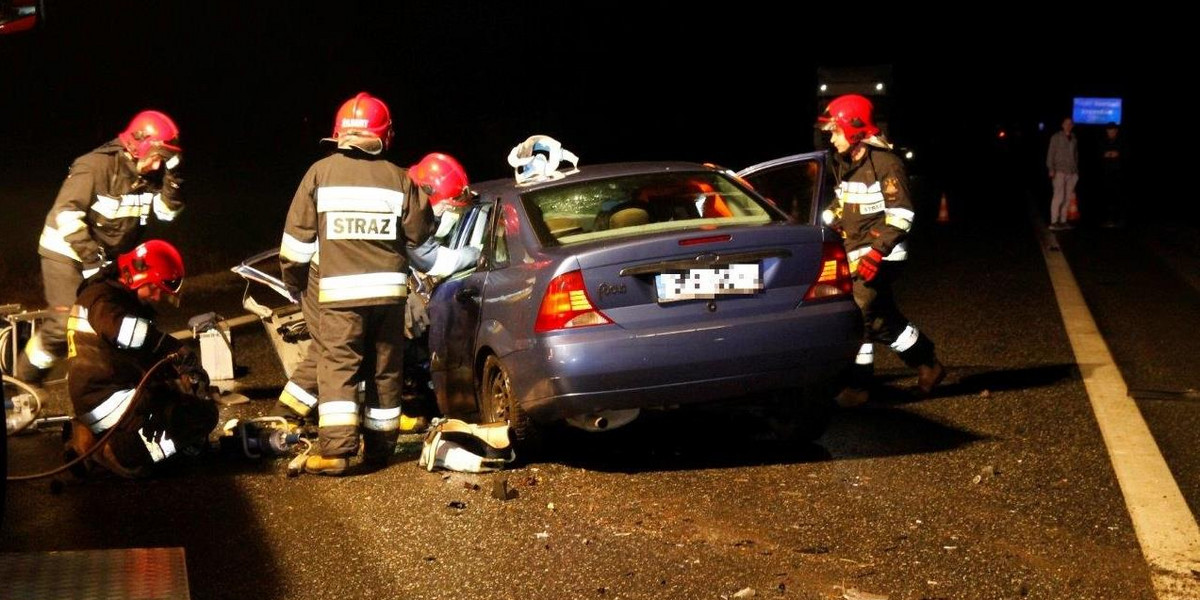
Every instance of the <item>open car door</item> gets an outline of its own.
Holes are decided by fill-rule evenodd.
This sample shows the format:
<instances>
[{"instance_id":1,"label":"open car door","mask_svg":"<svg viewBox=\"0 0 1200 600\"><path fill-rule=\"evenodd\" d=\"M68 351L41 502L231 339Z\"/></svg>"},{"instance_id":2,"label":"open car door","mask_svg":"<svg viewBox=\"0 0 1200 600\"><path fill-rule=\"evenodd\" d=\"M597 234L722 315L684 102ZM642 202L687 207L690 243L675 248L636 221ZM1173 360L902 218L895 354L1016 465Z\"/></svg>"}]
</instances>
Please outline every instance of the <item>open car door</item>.
<instances>
[{"instance_id":1,"label":"open car door","mask_svg":"<svg viewBox=\"0 0 1200 600\"><path fill-rule=\"evenodd\" d=\"M820 151L787 156L751 166L740 171L736 174L751 184L758 192L772 201L795 221L813 225L820 225L819 214L831 198L830 186L825 184L827 152Z\"/></svg>"}]
</instances>

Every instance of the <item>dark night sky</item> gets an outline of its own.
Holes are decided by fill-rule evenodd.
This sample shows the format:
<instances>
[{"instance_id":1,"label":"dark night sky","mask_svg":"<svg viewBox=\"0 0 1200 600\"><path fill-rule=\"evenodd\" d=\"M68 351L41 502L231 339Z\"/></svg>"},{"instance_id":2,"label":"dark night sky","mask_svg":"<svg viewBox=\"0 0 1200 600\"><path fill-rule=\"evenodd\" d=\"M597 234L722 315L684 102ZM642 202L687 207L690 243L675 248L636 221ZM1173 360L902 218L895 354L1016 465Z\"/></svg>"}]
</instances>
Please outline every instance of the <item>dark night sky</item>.
<instances>
[{"instance_id":1,"label":"dark night sky","mask_svg":"<svg viewBox=\"0 0 1200 600\"><path fill-rule=\"evenodd\" d=\"M1136 140L1142 112L1142 65L1134 55L1092 49L1097 24L1075 22L1063 29L1051 15L1041 15L1046 26L1017 28L1009 20L990 18L985 25L931 28L920 15L854 14L849 2L822 15L803 18L808 5L760 9L752 2L736 3L736 10L711 10L675 2L676 13L668 17L651 3L401 2L315 4L271 1L49 2L46 25L39 31L0 38L0 178L0 205L9 205L23 181L56 189L71 159L114 136L137 110L156 107L173 116L182 128L190 196L209 203L263 201L281 218L300 175L322 151L316 140L327 135L339 103L363 89L383 98L392 108L397 137L389 158L409 165L428 150L456 154L475 180L510 175L505 157L512 146L534 133L553 135L588 163L665 158L715 162L732 168L812 148L817 65L894 64L892 138L934 157L964 156L963 149L989 145L997 125L1028 129L1031 148L1045 143L1033 125L1040 119L1053 127L1069 110L1072 95L1124 96L1127 130Z\"/></svg>"}]
</instances>

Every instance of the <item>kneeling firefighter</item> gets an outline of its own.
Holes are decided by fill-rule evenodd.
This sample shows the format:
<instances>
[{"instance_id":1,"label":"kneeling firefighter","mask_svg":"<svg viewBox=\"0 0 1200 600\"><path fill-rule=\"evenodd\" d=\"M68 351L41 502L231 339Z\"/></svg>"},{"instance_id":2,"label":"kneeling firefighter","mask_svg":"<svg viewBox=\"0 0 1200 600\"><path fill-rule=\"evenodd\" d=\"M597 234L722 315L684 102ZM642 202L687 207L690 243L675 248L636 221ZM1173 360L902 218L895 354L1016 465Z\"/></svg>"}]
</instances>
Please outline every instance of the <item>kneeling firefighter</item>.
<instances>
[{"instance_id":1,"label":"kneeling firefighter","mask_svg":"<svg viewBox=\"0 0 1200 600\"><path fill-rule=\"evenodd\" d=\"M68 318L68 388L75 414L65 452L68 460L88 454L82 473L97 467L131 479L152 475L163 462L179 452L191 452L202 448L217 422L218 408L208 392L209 378L188 346L156 328L154 304L177 305L185 269L179 252L166 241L150 240L119 256L117 261L83 283Z\"/></svg>"}]
</instances>

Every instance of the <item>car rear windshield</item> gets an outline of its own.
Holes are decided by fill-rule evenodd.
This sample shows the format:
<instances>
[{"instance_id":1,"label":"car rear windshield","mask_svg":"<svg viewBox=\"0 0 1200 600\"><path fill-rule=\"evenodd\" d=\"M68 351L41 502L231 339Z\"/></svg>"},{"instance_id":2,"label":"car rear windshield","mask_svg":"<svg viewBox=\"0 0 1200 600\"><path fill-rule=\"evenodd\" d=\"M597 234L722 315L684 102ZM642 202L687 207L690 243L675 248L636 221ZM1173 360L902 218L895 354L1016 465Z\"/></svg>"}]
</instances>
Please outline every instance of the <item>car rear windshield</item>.
<instances>
[{"instance_id":1,"label":"car rear windshield","mask_svg":"<svg viewBox=\"0 0 1200 600\"><path fill-rule=\"evenodd\" d=\"M769 207L765 201L748 193L731 179L716 172L664 172L659 173L591 180L528 192L521 197L540 239L547 243L572 244L610 237L639 235L668 230L708 229L732 225L759 225L786 220L785 216Z\"/></svg>"}]
</instances>

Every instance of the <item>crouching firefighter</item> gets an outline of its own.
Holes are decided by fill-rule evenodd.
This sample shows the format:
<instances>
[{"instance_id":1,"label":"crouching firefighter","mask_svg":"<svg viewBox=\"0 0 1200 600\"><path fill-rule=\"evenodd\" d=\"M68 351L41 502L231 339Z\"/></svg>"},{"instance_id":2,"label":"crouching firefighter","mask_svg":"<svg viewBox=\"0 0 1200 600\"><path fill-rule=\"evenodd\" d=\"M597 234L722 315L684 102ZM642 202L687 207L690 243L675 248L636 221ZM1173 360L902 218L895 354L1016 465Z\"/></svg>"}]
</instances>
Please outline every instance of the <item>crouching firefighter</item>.
<instances>
[{"instance_id":1,"label":"crouching firefighter","mask_svg":"<svg viewBox=\"0 0 1200 600\"><path fill-rule=\"evenodd\" d=\"M172 245L160 240L148 240L123 255L83 283L67 320L68 360L68 389L75 413L65 453L68 462L86 454L87 460L73 471L81 476L92 469L103 469L129 479L151 476L166 460L181 452L194 453L203 448L218 419L218 408L208 392L209 379L193 352L181 342L156 328L154 304L177 305L184 272L182 257Z\"/></svg>"}]
</instances>

